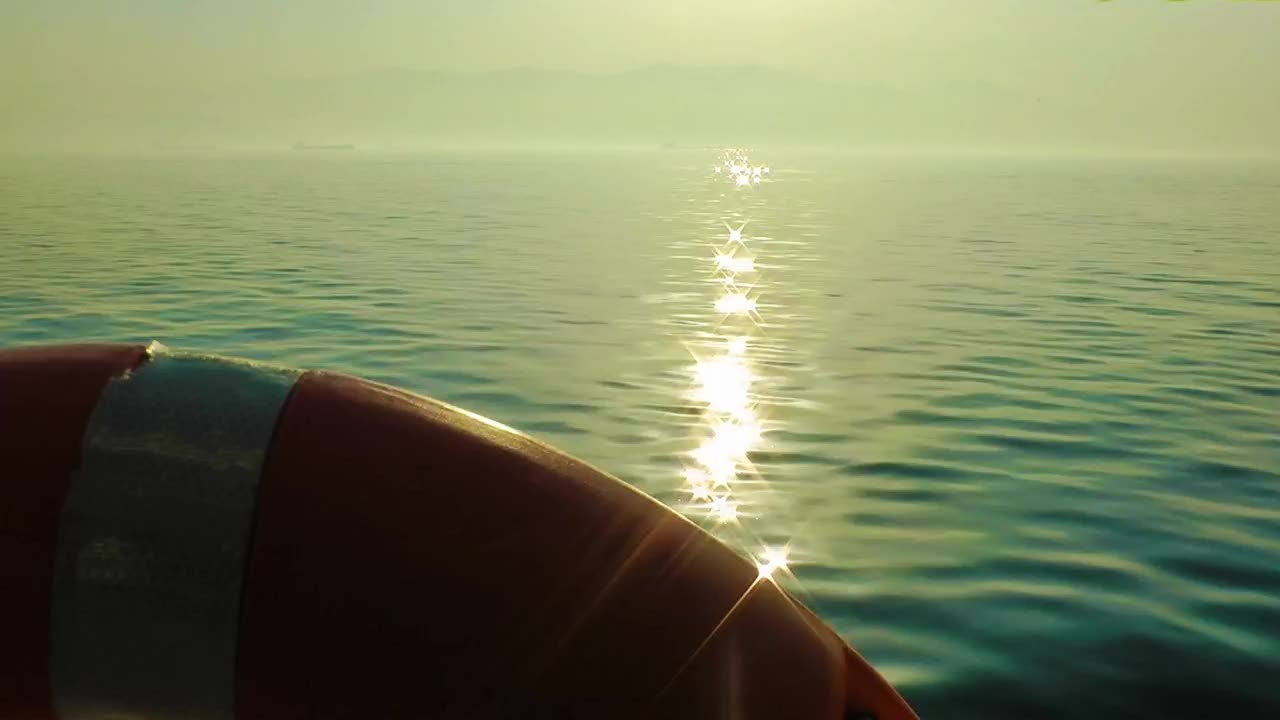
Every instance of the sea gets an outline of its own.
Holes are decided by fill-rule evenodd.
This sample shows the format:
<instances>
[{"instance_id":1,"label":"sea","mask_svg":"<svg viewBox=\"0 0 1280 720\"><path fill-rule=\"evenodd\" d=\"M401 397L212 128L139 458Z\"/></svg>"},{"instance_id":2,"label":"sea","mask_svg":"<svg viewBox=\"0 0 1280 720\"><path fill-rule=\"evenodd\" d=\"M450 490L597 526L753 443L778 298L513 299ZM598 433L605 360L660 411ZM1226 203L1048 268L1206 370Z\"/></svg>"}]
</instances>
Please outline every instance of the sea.
<instances>
[{"instance_id":1,"label":"sea","mask_svg":"<svg viewBox=\"0 0 1280 720\"><path fill-rule=\"evenodd\" d=\"M1246 159L759 148L748 151L661 149L477 149L398 153L365 150L0 156L0 347L88 340L150 342L292 366L338 370L407 388L489 416L574 454L659 498L745 554L784 553L787 585L891 680L924 718L1280 718L1280 163Z\"/></svg>"}]
</instances>

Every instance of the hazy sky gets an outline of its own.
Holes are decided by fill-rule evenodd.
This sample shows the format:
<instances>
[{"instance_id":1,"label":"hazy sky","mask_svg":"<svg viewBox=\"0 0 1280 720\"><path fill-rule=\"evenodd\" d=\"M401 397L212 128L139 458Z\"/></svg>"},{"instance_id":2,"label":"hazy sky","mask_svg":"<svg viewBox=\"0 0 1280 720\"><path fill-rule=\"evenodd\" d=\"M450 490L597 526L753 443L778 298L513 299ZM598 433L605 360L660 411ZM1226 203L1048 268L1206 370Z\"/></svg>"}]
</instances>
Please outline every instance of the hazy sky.
<instances>
[{"instance_id":1,"label":"hazy sky","mask_svg":"<svg viewBox=\"0 0 1280 720\"><path fill-rule=\"evenodd\" d=\"M530 67L609 72L661 63L681 65L766 65L843 83L905 89L935 97L941 114L952 98L971 104L984 85L1022 91L1060 104L1122 110L1134 116L1157 115L1172 128L1171 114L1186 114L1189 125L1204 128L1207 144L1264 146L1280 119L1280 2L1120 0L1103 3L1085 0L362 0L6 0L0 4L0 82L12 89L0 111L19 116L52 97L110 93L113 87L225 86L266 75L322 75L383 68L470 70Z\"/></svg>"}]
</instances>

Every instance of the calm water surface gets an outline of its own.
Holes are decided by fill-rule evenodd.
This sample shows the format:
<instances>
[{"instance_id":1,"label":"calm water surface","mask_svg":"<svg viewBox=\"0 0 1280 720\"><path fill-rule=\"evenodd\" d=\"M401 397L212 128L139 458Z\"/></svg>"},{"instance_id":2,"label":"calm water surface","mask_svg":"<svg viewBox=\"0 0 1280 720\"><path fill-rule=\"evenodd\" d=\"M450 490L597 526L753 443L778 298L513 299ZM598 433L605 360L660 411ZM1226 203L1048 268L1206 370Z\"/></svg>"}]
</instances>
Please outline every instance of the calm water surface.
<instances>
[{"instance_id":1,"label":"calm water surface","mask_svg":"<svg viewBox=\"0 0 1280 720\"><path fill-rule=\"evenodd\" d=\"M689 513L738 547L791 542L795 589L895 682L926 718L1280 717L1280 167L1249 163L1011 158L901 158L762 152L774 172L758 186L740 189L711 173L715 152L606 154L477 153L406 156L310 153L205 157L8 157L0 160L0 345L82 340L149 341L294 365L333 368L408 387L495 417L585 458ZM697 369L736 336L763 433L748 455L755 472L740 478L740 523L718 525L693 506L681 475L709 428ZM756 265L740 287L757 305L751 316L726 317L714 308L725 292L713 258L727 228L749 219L742 241Z\"/></svg>"}]
</instances>

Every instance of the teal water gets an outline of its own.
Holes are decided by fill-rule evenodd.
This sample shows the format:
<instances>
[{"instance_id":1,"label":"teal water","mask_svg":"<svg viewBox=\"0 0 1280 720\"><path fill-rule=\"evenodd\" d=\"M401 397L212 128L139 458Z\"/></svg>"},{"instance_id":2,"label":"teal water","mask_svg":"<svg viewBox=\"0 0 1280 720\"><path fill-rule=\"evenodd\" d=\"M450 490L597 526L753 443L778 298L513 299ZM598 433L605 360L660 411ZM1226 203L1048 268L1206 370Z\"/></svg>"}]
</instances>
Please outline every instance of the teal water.
<instances>
[{"instance_id":1,"label":"teal water","mask_svg":"<svg viewBox=\"0 0 1280 720\"><path fill-rule=\"evenodd\" d=\"M107 156L8 157L0 161L0 345L87 340L150 341L301 366L339 369L413 389L494 417L587 459L681 509L748 553L765 544L791 544L796 590L888 676L926 718L1277 717L1280 711L1280 166L1222 161L901 157L761 151L773 172L761 185L740 189L711 173L715 153L487 153L398 156L352 153L128 158ZM720 524L692 503L681 476L709 423L697 370L735 337L745 337L751 400L764 430L736 487L740 521ZM713 249L744 219L743 245L756 261L739 285L757 302L754 314L728 317L714 309L725 292Z\"/></svg>"}]
</instances>

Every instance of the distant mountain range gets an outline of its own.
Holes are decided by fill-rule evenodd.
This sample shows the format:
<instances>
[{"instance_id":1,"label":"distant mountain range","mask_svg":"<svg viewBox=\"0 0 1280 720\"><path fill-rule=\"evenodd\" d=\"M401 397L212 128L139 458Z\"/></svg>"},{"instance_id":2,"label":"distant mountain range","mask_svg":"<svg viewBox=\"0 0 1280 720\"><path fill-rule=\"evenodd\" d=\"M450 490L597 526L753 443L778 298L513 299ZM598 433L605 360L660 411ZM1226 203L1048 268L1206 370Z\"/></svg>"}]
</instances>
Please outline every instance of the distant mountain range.
<instances>
[{"instance_id":1,"label":"distant mountain range","mask_svg":"<svg viewBox=\"0 0 1280 720\"><path fill-rule=\"evenodd\" d=\"M1023 120L1042 129L1055 115L1041 100L990 87L974 88L983 98L981 105L939 107L935 99L877 85L828 83L802 74L760 66L692 67L661 65L612 74L593 74L523 68L479 73L391 70L291 79L264 79L227 119L246 126L283 125L333 137L427 135L578 138L605 137L687 142L722 141L727 138L810 140L911 139L928 135L954 137L1005 133L1011 120ZM994 121L1003 126L999 132L983 130Z\"/></svg>"},{"instance_id":2,"label":"distant mountain range","mask_svg":"<svg viewBox=\"0 0 1280 720\"><path fill-rule=\"evenodd\" d=\"M387 145L433 139L539 139L575 141L616 140L691 145L741 142L936 143L1015 144L1086 138L1108 140L1123 132L1141 140L1179 131L1183 125L1176 116L1154 116L1148 126L1121 106L1077 101L1069 103L996 85L981 77L946 83L944 91L923 92L856 81L830 82L809 75L757 65L706 67L657 65L624 72L600 74L526 68L487 72L458 72L393 69L300 77L263 76L208 82L193 80L162 89L121 77L119 85L72 96L55 88L40 89L31 97L9 96L8 122L33 132L93 133L185 142L194 139L238 139L290 146L296 141L325 145Z\"/></svg>"}]
</instances>

